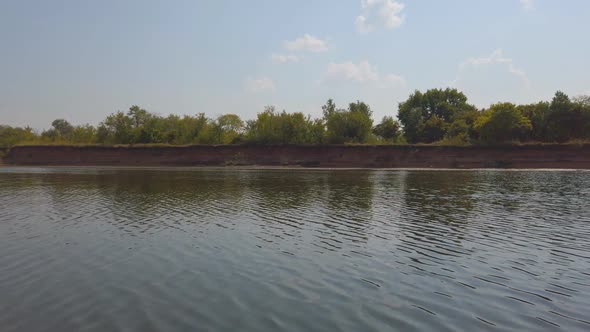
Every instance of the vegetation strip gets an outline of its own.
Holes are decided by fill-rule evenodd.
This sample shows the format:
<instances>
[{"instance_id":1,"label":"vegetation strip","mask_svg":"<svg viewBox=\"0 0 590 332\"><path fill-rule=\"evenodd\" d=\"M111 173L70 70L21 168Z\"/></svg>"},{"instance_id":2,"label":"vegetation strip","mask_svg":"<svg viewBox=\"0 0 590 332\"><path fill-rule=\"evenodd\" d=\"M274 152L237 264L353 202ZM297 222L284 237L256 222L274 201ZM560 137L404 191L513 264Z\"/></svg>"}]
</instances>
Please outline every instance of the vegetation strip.
<instances>
[{"instance_id":1,"label":"vegetation strip","mask_svg":"<svg viewBox=\"0 0 590 332\"><path fill-rule=\"evenodd\" d=\"M0 125L0 158L4 149L21 144L97 144L101 145L158 144L180 145L203 144L260 144L264 145L283 144L408 144L461 145L509 144L533 142L582 142L590 139L590 96L583 96L572 99L558 91L552 101L523 105L508 103L497 103L486 109L479 109L468 103L467 96L455 89L432 89L423 93L418 90L398 106L398 122L391 116L385 117L375 126L369 105L360 101L350 103L346 109L338 108L331 98L322 108L323 117L314 119L299 112L291 113L279 112L272 106L266 107L255 119L244 121L236 114L226 114L213 119L202 113L192 116L162 116L151 113L137 106L132 106L127 113L119 111L110 115L97 126L87 125L73 126L67 120L59 119L52 122L52 128L39 133L29 127L22 128Z\"/></svg>"}]
</instances>

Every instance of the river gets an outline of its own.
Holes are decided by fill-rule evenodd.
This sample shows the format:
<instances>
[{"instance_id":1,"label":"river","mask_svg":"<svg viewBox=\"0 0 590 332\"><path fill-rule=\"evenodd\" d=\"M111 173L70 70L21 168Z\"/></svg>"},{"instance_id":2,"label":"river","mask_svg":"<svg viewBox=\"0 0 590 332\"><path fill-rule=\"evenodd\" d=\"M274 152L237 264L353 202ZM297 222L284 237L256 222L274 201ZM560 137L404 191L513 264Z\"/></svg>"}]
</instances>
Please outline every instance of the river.
<instances>
[{"instance_id":1,"label":"river","mask_svg":"<svg viewBox=\"0 0 590 332\"><path fill-rule=\"evenodd\" d=\"M551 330L590 331L590 171L416 171L241 169L14 168L0 167L0 331L404 331Z\"/></svg>"}]
</instances>

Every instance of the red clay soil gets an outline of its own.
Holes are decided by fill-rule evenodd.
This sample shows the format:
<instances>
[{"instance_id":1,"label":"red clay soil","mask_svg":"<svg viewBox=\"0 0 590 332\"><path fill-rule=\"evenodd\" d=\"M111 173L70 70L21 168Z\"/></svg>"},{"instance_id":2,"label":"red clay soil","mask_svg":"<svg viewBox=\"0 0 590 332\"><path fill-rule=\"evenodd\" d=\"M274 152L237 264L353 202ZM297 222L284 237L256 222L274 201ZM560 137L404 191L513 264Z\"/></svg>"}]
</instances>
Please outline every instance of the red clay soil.
<instances>
[{"instance_id":1,"label":"red clay soil","mask_svg":"<svg viewBox=\"0 0 590 332\"><path fill-rule=\"evenodd\" d=\"M471 168L568 169L590 169L590 145L560 145L556 144L540 145L476 146L432 146L410 145L390 146L300 145L278 146L238 145L150 146L23 146L13 147L4 158L4 164L51 166L240 166L291 166L337 168L448 168L467 169Z\"/></svg>"}]
</instances>

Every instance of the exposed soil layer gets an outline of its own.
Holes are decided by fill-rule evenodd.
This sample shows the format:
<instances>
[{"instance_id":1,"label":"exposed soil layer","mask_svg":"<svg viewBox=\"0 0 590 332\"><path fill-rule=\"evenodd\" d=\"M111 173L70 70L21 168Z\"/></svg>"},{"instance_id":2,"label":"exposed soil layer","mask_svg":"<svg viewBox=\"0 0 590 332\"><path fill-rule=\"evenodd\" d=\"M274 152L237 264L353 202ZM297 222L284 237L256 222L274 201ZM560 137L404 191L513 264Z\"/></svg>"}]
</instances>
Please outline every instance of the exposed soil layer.
<instances>
[{"instance_id":1,"label":"exposed soil layer","mask_svg":"<svg viewBox=\"0 0 590 332\"><path fill-rule=\"evenodd\" d=\"M4 164L51 166L241 166L289 166L339 168L456 168L460 169L477 168L511 168L534 169L550 168L559 169L590 169L590 145L568 145L551 144L547 145L467 146L433 146L411 145L389 146L348 146L342 145L294 146L222 145L218 146L204 145L182 146L17 146L9 150L4 158Z\"/></svg>"}]
</instances>

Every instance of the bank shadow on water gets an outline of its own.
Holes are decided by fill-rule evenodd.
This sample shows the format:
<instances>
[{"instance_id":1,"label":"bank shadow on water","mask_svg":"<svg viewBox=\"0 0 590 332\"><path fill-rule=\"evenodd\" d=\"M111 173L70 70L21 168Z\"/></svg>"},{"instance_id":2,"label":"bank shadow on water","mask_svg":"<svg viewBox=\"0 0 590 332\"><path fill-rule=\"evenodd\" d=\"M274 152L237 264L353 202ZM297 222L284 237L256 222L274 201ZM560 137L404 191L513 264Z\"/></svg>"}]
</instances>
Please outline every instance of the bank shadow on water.
<instances>
[{"instance_id":1,"label":"bank shadow on water","mask_svg":"<svg viewBox=\"0 0 590 332\"><path fill-rule=\"evenodd\" d=\"M80 210L66 211L73 206L86 206L109 214L114 223L133 225L138 230L146 230L170 222L179 225L186 223L205 223L220 217L228 219L253 215L272 223L291 222L297 227L310 223L320 223L329 228L335 222L362 230L374 222L381 223L385 220L378 214L385 214L388 225L426 224L439 223L453 226L445 229L460 230L468 225L474 216L479 218L488 205L514 213L523 205L533 200L545 199L547 195L560 195L584 188L576 174L571 172L434 171L370 171L364 170L307 172L283 170L148 170L114 169L75 170L62 169L57 172L11 174L19 181L10 181L7 186L35 187L49 197L53 207L64 213L77 214ZM531 195L528 200L521 199L523 195ZM556 189L555 182L562 184Z\"/></svg>"},{"instance_id":2,"label":"bank shadow on water","mask_svg":"<svg viewBox=\"0 0 590 332\"><path fill-rule=\"evenodd\" d=\"M218 217L226 219L250 214L264 216L287 211L313 209L325 204L325 210L345 212L350 211L370 211L373 185L371 172L321 172L317 173L213 170L176 170L86 169L61 169L50 172L25 172L0 175L11 179L5 183L8 188L27 190L32 188L41 191L48 200L46 204L64 216L80 215L85 209L109 213L104 219L125 225L136 223L137 230L147 230L159 223L173 222L177 224L205 223ZM366 219L366 213L361 213L362 218ZM352 219L358 214L350 213ZM88 221L84 217L79 221Z\"/></svg>"},{"instance_id":3,"label":"bank shadow on water","mask_svg":"<svg viewBox=\"0 0 590 332\"><path fill-rule=\"evenodd\" d=\"M199 169L195 170L61 169L56 172L31 172L0 174L4 187L15 189L15 195L33 189L47 199L40 201L48 210L47 216L57 222L109 224L116 226L114 231L132 234L155 232L170 229L182 230L209 225L236 230L248 228L248 233L263 240L275 242L290 236L297 240L310 239L322 251L337 251L346 247L343 243L366 247L369 239L382 239L401 246L412 247L418 243L429 241L451 243L459 249L467 237L494 246L492 239L495 233L516 236L527 229L524 225L541 221L567 224L572 216L588 214L583 209L588 206L588 177L572 172L436 171L320 171ZM551 215L543 210L551 206ZM569 204L562 204L566 196ZM455 250L466 254L470 251Z\"/></svg>"}]
</instances>

